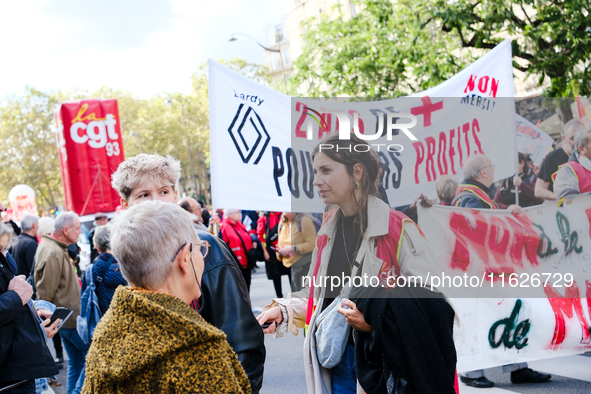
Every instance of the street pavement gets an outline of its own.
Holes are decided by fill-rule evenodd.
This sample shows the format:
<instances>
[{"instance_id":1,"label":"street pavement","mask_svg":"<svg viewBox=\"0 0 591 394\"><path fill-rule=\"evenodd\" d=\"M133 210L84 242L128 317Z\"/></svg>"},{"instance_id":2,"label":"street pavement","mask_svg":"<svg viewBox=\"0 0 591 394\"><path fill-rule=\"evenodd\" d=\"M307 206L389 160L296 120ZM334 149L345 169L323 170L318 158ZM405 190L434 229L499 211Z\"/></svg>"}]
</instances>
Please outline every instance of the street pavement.
<instances>
[{"instance_id":1,"label":"street pavement","mask_svg":"<svg viewBox=\"0 0 591 394\"><path fill-rule=\"evenodd\" d=\"M501 372L501 367L486 369L486 376L495 383L495 387L488 389L476 389L460 383L460 394L506 394L511 393L534 394L570 394L591 393L591 354L586 354L535 361L529 363L530 367L536 370L552 374L552 381L540 384L525 384L515 385L510 382L510 374ZM306 389L303 356L303 330L299 330L299 334L295 336L290 333L284 338L274 338L269 335L265 335L265 344L267 352L263 387L260 394L306 394ZM258 269L253 274L250 294L253 310L257 316L262 308L266 305L275 297L275 293L272 282L267 279L263 262L258 264ZM53 386L53 391L57 394L66 394L67 361L65 365L57 377L62 386ZM289 283L286 276L282 276L283 292L285 296L290 292ZM54 352L52 341L48 341L49 347ZM51 390L46 394L52 394Z\"/></svg>"},{"instance_id":2,"label":"street pavement","mask_svg":"<svg viewBox=\"0 0 591 394\"><path fill-rule=\"evenodd\" d=\"M306 388L303 355L303 347L304 339L303 330L299 330L298 336L289 333L283 338L274 338L270 335L265 335L266 357L264 380L261 394L275 394L279 393L292 394L299 394L306 393ZM258 263L259 269L252 275L251 292L251 303L257 316L264 306L269 304L276 296L272 281L267 279L263 263ZM287 276L282 276L282 290L284 297L291 292Z\"/></svg>"}]
</instances>

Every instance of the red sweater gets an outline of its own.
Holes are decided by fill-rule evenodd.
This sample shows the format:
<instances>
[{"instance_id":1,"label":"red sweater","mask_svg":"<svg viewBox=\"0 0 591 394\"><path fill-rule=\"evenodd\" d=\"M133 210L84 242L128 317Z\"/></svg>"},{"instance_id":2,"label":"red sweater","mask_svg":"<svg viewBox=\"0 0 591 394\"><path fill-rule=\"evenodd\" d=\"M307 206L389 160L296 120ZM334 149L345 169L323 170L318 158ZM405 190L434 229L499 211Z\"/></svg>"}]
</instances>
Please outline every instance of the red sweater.
<instances>
[{"instance_id":1,"label":"red sweater","mask_svg":"<svg viewBox=\"0 0 591 394\"><path fill-rule=\"evenodd\" d=\"M225 218L221 226L221 230L222 238L236 256L240 265L245 269L248 267L248 263L246 253L252 248L252 240L247 230L241 222L233 223L227 218ZM246 249L246 251L244 250L242 240Z\"/></svg>"}]
</instances>

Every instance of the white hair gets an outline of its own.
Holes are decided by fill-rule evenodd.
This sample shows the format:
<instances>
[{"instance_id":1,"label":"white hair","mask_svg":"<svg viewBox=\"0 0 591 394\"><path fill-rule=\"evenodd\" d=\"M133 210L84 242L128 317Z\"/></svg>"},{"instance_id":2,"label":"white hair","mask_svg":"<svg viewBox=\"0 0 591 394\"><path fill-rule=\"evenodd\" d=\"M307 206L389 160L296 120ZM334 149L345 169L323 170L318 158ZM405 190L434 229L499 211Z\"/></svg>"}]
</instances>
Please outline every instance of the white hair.
<instances>
[{"instance_id":1,"label":"white hair","mask_svg":"<svg viewBox=\"0 0 591 394\"><path fill-rule=\"evenodd\" d=\"M39 218L38 216L30 214L27 214L22 217L20 224L21 230L24 232L30 231L33 227L34 225L38 224Z\"/></svg>"},{"instance_id":2,"label":"white hair","mask_svg":"<svg viewBox=\"0 0 591 394\"><path fill-rule=\"evenodd\" d=\"M8 235L8 240L7 249L11 247L15 242L16 240L16 236L11 226L5 224L0 222L0 237L5 236L3 235Z\"/></svg>"},{"instance_id":3,"label":"white hair","mask_svg":"<svg viewBox=\"0 0 591 394\"><path fill-rule=\"evenodd\" d=\"M112 186L124 200L128 200L134 188L149 181L162 182L168 183L173 189L181 174L181 168L180 161L175 159L169 155L165 157L157 155L150 155L142 153L126 160L118 165L117 171L112 176Z\"/></svg>"},{"instance_id":4,"label":"white hair","mask_svg":"<svg viewBox=\"0 0 591 394\"><path fill-rule=\"evenodd\" d=\"M76 218L79 219L79 217L76 213L68 211L69 212L64 212L59 214L56 218L54 224L54 233L62 232L64 228L68 228L72 226Z\"/></svg>"},{"instance_id":5,"label":"white hair","mask_svg":"<svg viewBox=\"0 0 591 394\"><path fill-rule=\"evenodd\" d=\"M53 233L54 231L54 225L55 221L53 218L49 217L43 217L38 220L39 227L38 231L38 235L41 237L44 235Z\"/></svg>"},{"instance_id":6,"label":"white hair","mask_svg":"<svg viewBox=\"0 0 591 394\"><path fill-rule=\"evenodd\" d=\"M157 288L164 284L172 269L175 255L183 244L199 242L199 238L193 226L193 220L190 214L179 206L175 204L158 201L147 201L123 211L112 222L110 242L112 253L120 264L122 274L130 284L144 288Z\"/></svg>"},{"instance_id":7,"label":"white hair","mask_svg":"<svg viewBox=\"0 0 591 394\"><path fill-rule=\"evenodd\" d=\"M224 209L224 213L226 217L229 215L236 213L241 213L242 211L238 209Z\"/></svg>"},{"instance_id":8,"label":"white hair","mask_svg":"<svg viewBox=\"0 0 591 394\"><path fill-rule=\"evenodd\" d=\"M564 136L569 132L574 129L577 130L583 127L583 125L579 119L571 119L565 124L563 128L562 135Z\"/></svg>"},{"instance_id":9,"label":"white hair","mask_svg":"<svg viewBox=\"0 0 591 394\"><path fill-rule=\"evenodd\" d=\"M486 156L481 154L477 154L469 157L464 163L463 168L464 178L467 180L474 180L478 178L479 174L482 169L486 168L487 164Z\"/></svg>"},{"instance_id":10,"label":"white hair","mask_svg":"<svg viewBox=\"0 0 591 394\"><path fill-rule=\"evenodd\" d=\"M588 143L591 136L591 124L588 125L578 130L575 135L574 140L574 147L573 151L578 151L579 146L580 147L586 147Z\"/></svg>"},{"instance_id":11,"label":"white hair","mask_svg":"<svg viewBox=\"0 0 591 394\"><path fill-rule=\"evenodd\" d=\"M110 225L104 225L96 228L93 238L93 242L99 252L103 253L110 249Z\"/></svg>"},{"instance_id":12,"label":"white hair","mask_svg":"<svg viewBox=\"0 0 591 394\"><path fill-rule=\"evenodd\" d=\"M454 180L450 175L444 175L437 178L435 185L436 187L436 192L440 200L449 203L454 199L458 186L458 182Z\"/></svg>"}]
</instances>

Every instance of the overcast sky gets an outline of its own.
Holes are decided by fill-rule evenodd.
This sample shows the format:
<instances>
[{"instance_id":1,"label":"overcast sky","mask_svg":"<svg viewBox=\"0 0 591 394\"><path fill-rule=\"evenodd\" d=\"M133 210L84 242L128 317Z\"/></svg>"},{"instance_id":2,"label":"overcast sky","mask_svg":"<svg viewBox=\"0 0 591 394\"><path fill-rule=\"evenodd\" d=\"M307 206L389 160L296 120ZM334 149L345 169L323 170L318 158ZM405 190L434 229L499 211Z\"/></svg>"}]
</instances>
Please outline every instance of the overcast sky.
<instances>
[{"instance_id":1,"label":"overcast sky","mask_svg":"<svg viewBox=\"0 0 591 394\"><path fill-rule=\"evenodd\" d=\"M105 86L127 90L138 96L146 97L160 91L190 91L190 75L208 59L240 57L253 62L265 63L264 51L248 38L241 38L235 42L227 42L233 32L248 33L266 46L267 29L281 22L286 0L47 0L0 1L0 98L10 94L22 94L26 85L42 90L79 88L92 90Z\"/></svg>"}]
</instances>

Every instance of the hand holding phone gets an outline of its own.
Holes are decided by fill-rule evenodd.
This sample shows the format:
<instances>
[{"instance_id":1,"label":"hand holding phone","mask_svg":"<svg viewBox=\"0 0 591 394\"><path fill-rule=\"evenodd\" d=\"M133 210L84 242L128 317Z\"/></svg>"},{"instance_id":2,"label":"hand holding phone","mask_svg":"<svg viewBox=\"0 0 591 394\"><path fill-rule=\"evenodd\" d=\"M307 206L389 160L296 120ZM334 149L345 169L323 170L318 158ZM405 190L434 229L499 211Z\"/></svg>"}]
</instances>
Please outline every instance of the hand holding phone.
<instances>
[{"instance_id":1,"label":"hand holding phone","mask_svg":"<svg viewBox=\"0 0 591 394\"><path fill-rule=\"evenodd\" d=\"M62 320L57 319L54 323L50 325L50 319L45 319L42 324L45 331L48 339L49 339L55 336L59 329L58 326L60 325L61 321Z\"/></svg>"},{"instance_id":2,"label":"hand holding phone","mask_svg":"<svg viewBox=\"0 0 591 394\"><path fill-rule=\"evenodd\" d=\"M54 312L51 317L50 319L49 326L51 326L57 319L61 320L58 325L57 329L59 330L66 320L70 317L73 312L73 310L66 308L58 307Z\"/></svg>"}]
</instances>

